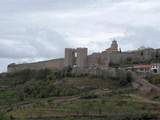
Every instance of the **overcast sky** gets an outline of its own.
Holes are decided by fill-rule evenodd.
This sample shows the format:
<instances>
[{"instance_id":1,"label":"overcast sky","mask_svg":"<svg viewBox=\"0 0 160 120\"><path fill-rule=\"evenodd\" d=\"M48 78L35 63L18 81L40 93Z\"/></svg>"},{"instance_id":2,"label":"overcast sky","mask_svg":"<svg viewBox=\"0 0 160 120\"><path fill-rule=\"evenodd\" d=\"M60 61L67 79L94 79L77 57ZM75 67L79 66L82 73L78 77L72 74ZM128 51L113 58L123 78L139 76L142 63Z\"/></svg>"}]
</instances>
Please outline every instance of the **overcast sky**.
<instances>
[{"instance_id":1,"label":"overcast sky","mask_svg":"<svg viewBox=\"0 0 160 120\"><path fill-rule=\"evenodd\" d=\"M88 47L90 52L99 52L109 47L111 42L113 38L116 38L122 50L130 50L135 49L141 46L160 48L160 0L0 0L0 72L5 71L8 64L13 62L18 63L29 62L60 57L64 57L64 47Z\"/></svg>"}]
</instances>

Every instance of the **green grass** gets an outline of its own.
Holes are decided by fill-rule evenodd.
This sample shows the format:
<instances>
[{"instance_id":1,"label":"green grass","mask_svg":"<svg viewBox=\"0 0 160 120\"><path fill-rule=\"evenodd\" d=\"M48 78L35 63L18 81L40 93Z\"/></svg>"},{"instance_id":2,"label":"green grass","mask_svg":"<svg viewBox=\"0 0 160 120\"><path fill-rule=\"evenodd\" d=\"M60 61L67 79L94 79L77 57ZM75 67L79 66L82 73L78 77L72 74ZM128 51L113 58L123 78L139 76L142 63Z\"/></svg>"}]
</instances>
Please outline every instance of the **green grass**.
<instances>
[{"instance_id":1,"label":"green grass","mask_svg":"<svg viewBox=\"0 0 160 120\"><path fill-rule=\"evenodd\" d=\"M0 93L0 98L8 98L15 97L16 96L16 92L12 90L1 90Z\"/></svg>"},{"instance_id":2,"label":"green grass","mask_svg":"<svg viewBox=\"0 0 160 120\"><path fill-rule=\"evenodd\" d=\"M8 116L4 113L0 113L0 120L11 120L9 116Z\"/></svg>"}]
</instances>

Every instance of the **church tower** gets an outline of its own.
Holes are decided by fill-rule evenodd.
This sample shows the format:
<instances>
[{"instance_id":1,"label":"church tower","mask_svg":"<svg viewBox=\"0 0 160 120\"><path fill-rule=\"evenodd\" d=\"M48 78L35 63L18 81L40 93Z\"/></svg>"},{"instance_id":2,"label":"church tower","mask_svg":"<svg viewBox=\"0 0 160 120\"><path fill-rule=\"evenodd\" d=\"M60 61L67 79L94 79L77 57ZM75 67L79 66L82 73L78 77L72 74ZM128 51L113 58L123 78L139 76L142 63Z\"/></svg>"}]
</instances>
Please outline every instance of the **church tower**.
<instances>
[{"instance_id":1,"label":"church tower","mask_svg":"<svg viewBox=\"0 0 160 120\"><path fill-rule=\"evenodd\" d=\"M110 48L106 49L107 52L112 52L110 53L114 52L118 52L118 44L116 40L113 40L111 45Z\"/></svg>"},{"instance_id":2,"label":"church tower","mask_svg":"<svg viewBox=\"0 0 160 120\"><path fill-rule=\"evenodd\" d=\"M112 49L110 50L117 51L118 51L118 44L116 40L113 40L110 48Z\"/></svg>"}]
</instances>

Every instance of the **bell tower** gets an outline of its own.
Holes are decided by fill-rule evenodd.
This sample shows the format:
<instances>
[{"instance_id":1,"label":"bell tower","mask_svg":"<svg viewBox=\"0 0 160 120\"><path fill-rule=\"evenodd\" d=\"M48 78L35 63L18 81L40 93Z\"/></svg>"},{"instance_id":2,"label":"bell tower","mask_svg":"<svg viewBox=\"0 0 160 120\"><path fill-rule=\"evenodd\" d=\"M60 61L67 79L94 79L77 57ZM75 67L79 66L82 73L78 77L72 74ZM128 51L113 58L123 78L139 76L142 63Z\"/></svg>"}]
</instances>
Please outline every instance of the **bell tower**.
<instances>
[{"instance_id":1,"label":"bell tower","mask_svg":"<svg viewBox=\"0 0 160 120\"><path fill-rule=\"evenodd\" d=\"M111 45L110 48L106 49L106 51L111 53L114 52L118 52L118 44L116 40L113 40Z\"/></svg>"},{"instance_id":2,"label":"bell tower","mask_svg":"<svg viewBox=\"0 0 160 120\"><path fill-rule=\"evenodd\" d=\"M110 50L117 51L118 51L118 44L116 40L113 40L110 48L112 49Z\"/></svg>"}]
</instances>

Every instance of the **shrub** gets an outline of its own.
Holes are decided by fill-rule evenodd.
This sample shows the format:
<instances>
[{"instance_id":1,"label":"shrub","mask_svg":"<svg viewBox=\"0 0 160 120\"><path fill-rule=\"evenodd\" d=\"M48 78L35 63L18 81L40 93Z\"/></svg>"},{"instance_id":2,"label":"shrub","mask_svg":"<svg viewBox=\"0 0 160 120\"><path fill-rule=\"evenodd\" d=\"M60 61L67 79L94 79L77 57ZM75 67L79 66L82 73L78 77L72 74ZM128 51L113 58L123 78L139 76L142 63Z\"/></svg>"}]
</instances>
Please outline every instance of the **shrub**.
<instances>
[{"instance_id":1,"label":"shrub","mask_svg":"<svg viewBox=\"0 0 160 120\"><path fill-rule=\"evenodd\" d=\"M85 94L81 94L83 95L79 98L84 99L93 99L98 98L98 95L97 95L93 93L83 93Z\"/></svg>"},{"instance_id":2,"label":"shrub","mask_svg":"<svg viewBox=\"0 0 160 120\"><path fill-rule=\"evenodd\" d=\"M12 73L8 73L6 78L11 81L12 85L16 86L22 84L26 83L28 81L33 80L31 79L42 80L46 80L51 79L56 77L54 75L55 71L47 69L37 70L31 70L27 69L29 70L23 70L18 72Z\"/></svg>"},{"instance_id":3,"label":"shrub","mask_svg":"<svg viewBox=\"0 0 160 120\"><path fill-rule=\"evenodd\" d=\"M44 98L56 96L69 96L73 95L81 93L80 92L80 90L74 87L70 86L63 86L63 82L62 84L58 84L54 85L52 82L41 80L32 80L28 82L27 82L22 86L17 87L17 94L19 98L19 100L24 100L26 98Z\"/></svg>"},{"instance_id":4,"label":"shrub","mask_svg":"<svg viewBox=\"0 0 160 120\"><path fill-rule=\"evenodd\" d=\"M9 98L17 96L15 95L17 94L13 91L7 90L0 90L0 98Z\"/></svg>"},{"instance_id":5,"label":"shrub","mask_svg":"<svg viewBox=\"0 0 160 120\"><path fill-rule=\"evenodd\" d=\"M121 64L110 62L109 63L110 68L111 67L118 68L120 65Z\"/></svg>"},{"instance_id":6,"label":"shrub","mask_svg":"<svg viewBox=\"0 0 160 120\"><path fill-rule=\"evenodd\" d=\"M132 78L131 73L124 70L118 69L116 69L116 74L114 78L111 78L116 81L118 86L125 86L129 84L130 82L131 84L131 80Z\"/></svg>"},{"instance_id":7,"label":"shrub","mask_svg":"<svg viewBox=\"0 0 160 120\"><path fill-rule=\"evenodd\" d=\"M121 114L117 114L109 115L108 120L158 120L157 115L155 114L153 114L149 112L136 111L131 113L129 112L128 112Z\"/></svg>"},{"instance_id":8,"label":"shrub","mask_svg":"<svg viewBox=\"0 0 160 120\"><path fill-rule=\"evenodd\" d=\"M11 120L8 116L3 113L0 113L0 120Z\"/></svg>"},{"instance_id":9,"label":"shrub","mask_svg":"<svg viewBox=\"0 0 160 120\"><path fill-rule=\"evenodd\" d=\"M155 85L160 84L160 75L156 75L156 76L151 77L149 80L150 83L155 84Z\"/></svg>"},{"instance_id":10,"label":"shrub","mask_svg":"<svg viewBox=\"0 0 160 120\"><path fill-rule=\"evenodd\" d=\"M133 80L134 79L132 74L134 74L132 72L128 71L127 70L127 74L126 72L124 79L123 76L120 80L120 85L123 86L130 84ZM122 78L123 78L123 79L122 80Z\"/></svg>"},{"instance_id":11,"label":"shrub","mask_svg":"<svg viewBox=\"0 0 160 120\"><path fill-rule=\"evenodd\" d=\"M55 77L61 79L59 78L70 77L72 76L71 70L72 72L72 68L69 66L70 67L66 67L61 70L57 70L55 73Z\"/></svg>"}]
</instances>

